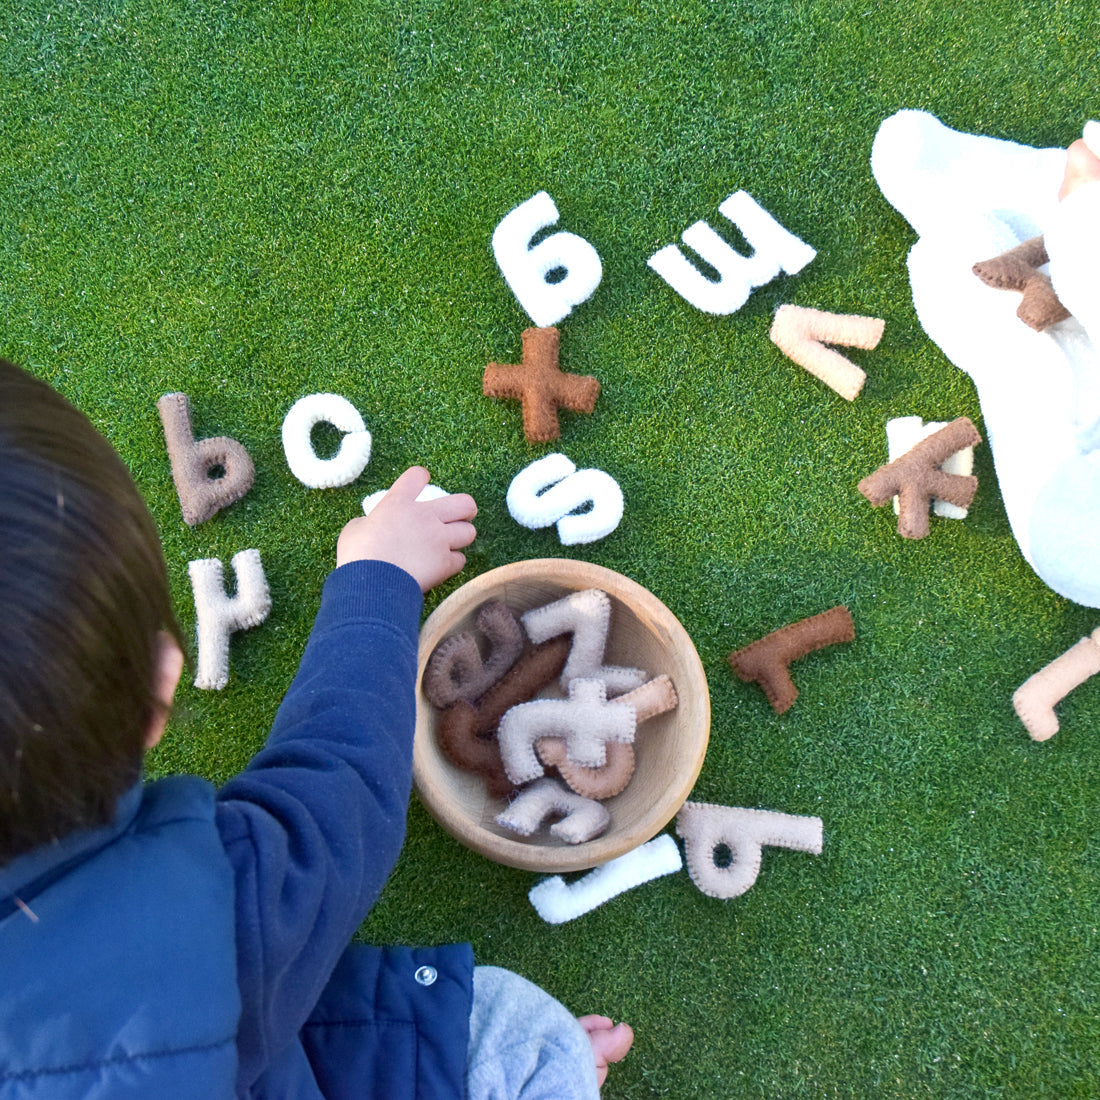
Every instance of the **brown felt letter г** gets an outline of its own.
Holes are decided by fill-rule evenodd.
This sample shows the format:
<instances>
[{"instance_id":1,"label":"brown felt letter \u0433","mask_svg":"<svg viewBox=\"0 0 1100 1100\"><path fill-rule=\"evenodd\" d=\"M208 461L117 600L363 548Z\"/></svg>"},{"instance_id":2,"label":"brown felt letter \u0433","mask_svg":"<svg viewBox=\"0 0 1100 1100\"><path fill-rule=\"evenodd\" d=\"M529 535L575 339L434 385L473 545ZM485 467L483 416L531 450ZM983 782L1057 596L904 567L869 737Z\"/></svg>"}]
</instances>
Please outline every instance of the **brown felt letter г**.
<instances>
[{"instance_id":1,"label":"brown felt letter \u0433","mask_svg":"<svg viewBox=\"0 0 1100 1100\"><path fill-rule=\"evenodd\" d=\"M848 609L842 605L819 614L785 626L730 654L728 660L733 670L742 681L759 683L776 713L781 715L792 706L798 694L798 690L790 676L788 667L791 662L815 650L834 644L853 641L855 637L854 624Z\"/></svg>"},{"instance_id":2,"label":"brown felt letter \u0433","mask_svg":"<svg viewBox=\"0 0 1100 1100\"><path fill-rule=\"evenodd\" d=\"M940 468L947 458L959 451L981 442L981 437L968 417L960 417L926 438L907 452L861 480L857 489L875 506L881 506L897 495L899 508L898 533L903 537L917 539L925 537L929 531L929 511L933 500L941 499L965 509L970 505L977 487L976 477L946 473Z\"/></svg>"},{"instance_id":3,"label":"brown felt letter \u0433","mask_svg":"<svg viewBox=\"0 0 1100 1100\"><path fill-rule=\"evenodd\" d=\"M559 438L558 409L564 408L575 412L589 414L593 412L601 386L595 377L564 373L559 366L559 333L555 327L527 328L522 334L522 363L518 365L488 364L483 375L483 393L489 397L520 400L522 404L524 432L528 443L546 442Z\"/></svg>"}]
</instances>

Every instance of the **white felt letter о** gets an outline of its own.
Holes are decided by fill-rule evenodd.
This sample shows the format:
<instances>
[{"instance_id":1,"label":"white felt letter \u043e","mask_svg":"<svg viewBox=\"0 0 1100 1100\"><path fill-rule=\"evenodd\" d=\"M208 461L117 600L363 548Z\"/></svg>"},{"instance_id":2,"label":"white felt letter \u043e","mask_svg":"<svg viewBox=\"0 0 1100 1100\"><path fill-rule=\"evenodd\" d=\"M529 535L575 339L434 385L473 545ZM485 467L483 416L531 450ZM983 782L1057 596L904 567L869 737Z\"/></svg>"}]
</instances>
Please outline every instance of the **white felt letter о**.
<instances>
[{"instance_id":1,"label":"white felt letter \u043e","mask_svg":"<svg viewBox=\"0 0 1100 1100\"><path fill-rule=\"evenodd\" d=\"M530 248L531 239L541 230L558 222L559 213L552 199L546 192L539 192L506 215L497 226L492 239L494 256L506 281L527 313L538 327L552 326L569 314L574 306L587 300L598 286L602 276L602 265L596 250L583 237L560 230ZM553 282L549 281L550 274L563 269L565 276Z\"/></svg>"},{"instance_id":2,"label":"white felt letter \u043e","mask_svg":"<svg viewBox=\"0 0 1100 1100\"><path fill-rule=\"evenodd\" d=\"M698 310L718 315L733 313L744 305L753 289L769 282L782 272L794 275L815 257L816 251L785 229L745 191L738 191L723 201L718 210L738 227L755 252L749 257L734 250L705 221L697 221L683 232L681 240L719 273L717 282L702 274L673 243L663 248L648 259L648 265Z\"/></svg>"},{"instance_id":3,"label":"white felt letter \u043e","mask_svg":"<svg viewBox=\"0 0 1100 1100\"><path fill-rule=\"evenodd\" d=\"M336 394L314 394L302 398L291 408L283 422L282 437L287 462L293 474L309 488L331 488L349 484L359 476L369 461L371 450L371 436L360 414L348 400ZM329 459L320 459L312 448L311 433L315 425L324 421L345 434L337 453Z\"/></svg>"},{"instance_id":4,"label":"white felt letter \u043e","mask_svg":"<svg viewBox=\"0 0 1100 1100\"><path fill-rule=\"evenodd\" d=\"M568 545L590 543L606 536L616 529L623 515L624 505L621 489L611 475L596 469L579 470L564 454L551 454L532 463L517 474L509 486L506 499L510 514L520 525L533 529L546 527L556 523L561 544ZM586 505L590 506L586 512L577 512Z\"/></svg>"}]
</instances>

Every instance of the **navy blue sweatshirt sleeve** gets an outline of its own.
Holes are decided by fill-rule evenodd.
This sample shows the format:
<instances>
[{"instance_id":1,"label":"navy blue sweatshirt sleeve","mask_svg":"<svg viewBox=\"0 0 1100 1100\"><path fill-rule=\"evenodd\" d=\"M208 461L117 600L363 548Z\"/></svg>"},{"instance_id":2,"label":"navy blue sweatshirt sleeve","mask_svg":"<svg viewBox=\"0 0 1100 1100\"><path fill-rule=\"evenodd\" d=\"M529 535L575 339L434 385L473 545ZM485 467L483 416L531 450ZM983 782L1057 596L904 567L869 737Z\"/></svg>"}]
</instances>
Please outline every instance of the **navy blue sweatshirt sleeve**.
<instances>
[{"instance_id":1,"label":"navy blue sweatshirt sleeve","mask_svg":"<svg viewBox=\"0 0 1100 1100\"><path fill-rule=\"evenodd\" d=\"M294 1040L320 995L348 941L376 899L396 861L403 841L410 788L418 630L423 597L411 575L380 562L353 562L336 569L325 582L321 605L297 674L279 710L266 745L242 772L218 791L217 824L235 874L237 947L242 1006L239 1085L246 1088L281 1047Z\"/></svg>"}]
</instances>

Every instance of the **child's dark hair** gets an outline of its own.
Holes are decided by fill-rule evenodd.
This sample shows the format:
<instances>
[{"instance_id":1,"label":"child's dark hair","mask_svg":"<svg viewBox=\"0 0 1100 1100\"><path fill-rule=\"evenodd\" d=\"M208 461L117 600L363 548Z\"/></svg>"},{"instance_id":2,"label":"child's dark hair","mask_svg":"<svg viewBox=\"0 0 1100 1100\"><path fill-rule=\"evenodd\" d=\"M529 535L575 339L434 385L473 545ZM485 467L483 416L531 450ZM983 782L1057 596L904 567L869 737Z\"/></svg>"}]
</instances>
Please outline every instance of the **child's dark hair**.
<instances>
[{"instance_id":1,"label":"child's dark hair","mask_svg":"<svg viewBox=\"0 0 1100 1100\"><path fill-rule=\"evenodd\" d=\"M80 828L109 823L118 799L140 776L146 734L159 705L154 693L162 630L179 640L160 541L151 516L125 465L87 417L48 385L8 362L0 359L0 863Z\"/></svg>"}]
</instances>

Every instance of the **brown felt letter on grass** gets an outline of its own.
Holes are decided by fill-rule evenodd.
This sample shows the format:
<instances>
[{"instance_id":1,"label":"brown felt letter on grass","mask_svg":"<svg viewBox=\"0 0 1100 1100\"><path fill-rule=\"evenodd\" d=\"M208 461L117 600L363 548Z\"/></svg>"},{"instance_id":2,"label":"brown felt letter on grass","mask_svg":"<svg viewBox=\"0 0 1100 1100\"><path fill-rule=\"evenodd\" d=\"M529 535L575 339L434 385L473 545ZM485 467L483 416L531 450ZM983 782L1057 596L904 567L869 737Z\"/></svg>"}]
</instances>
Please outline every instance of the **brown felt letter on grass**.
<instances>
[{"instance_id":1,"label":"brown felt letter on grass","mask_svg":"<svg viewBox=\"0 0 1100 1100\"><path fill-rule=\"evenodd\" d=\"M161 397L157 404L162 423L173 476L184 520L191 527L206 521L222 508L243 498L252 486L255 474L253 462L244 446L234 439L224 436L194 440L189 399L185 393L170 393Z\"/></svg>"},{"instance_id":2,"label":"brown felt letter on grass","mask_svg":"<svg viewBox=\"0 0 1100 1100\"><path fill-rule=\"evenodd\" d=\"M968 417L960 417L926 438L905 453L861 480L857 489L875 506L882 506L897 496L899 509L898 532L902 537L917 539L925 537L929 531L929 512L933 500L942 499L961 508L969 507L977 488L977 478L947 473L940 468L949 457L959 451L981 442L981 437Z\"/></svg>"},{"instance_id":3,"label":"brown felt letter on grass","mask_svg":"<svg viewBox=\"0 0 1100 1100\"><path fill-rule=\"evenodd\" d=\"M759 683L776 713L781 714L790 708L799 693L787 668L791 662L825 646L855 640L854 623L847 608L841 605L819 614L785 626L730 654L728 660L734 671L742 681Z\"/></svg>"},{"instance_id":4,"label":"brown felt letter on grass","mask_svg":"<svg viewBox=\"0 0 1100 1100\"><path fill-rule=\"evenodd\" d=\"M519 400L522 404L524 432L528 443L547 442L560 437L558 410L562 408L575 412L589 414L593 412L600 389L600 383L595 377L564 373L559 366L559 333L555 327L527 328L522 334L523 351L521 365L488 364L483 374L483 393L489 397Z\"/></svg>"}]
</instances>

